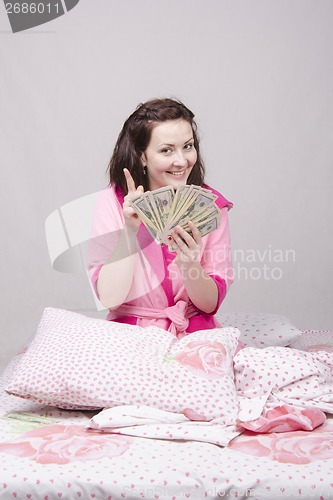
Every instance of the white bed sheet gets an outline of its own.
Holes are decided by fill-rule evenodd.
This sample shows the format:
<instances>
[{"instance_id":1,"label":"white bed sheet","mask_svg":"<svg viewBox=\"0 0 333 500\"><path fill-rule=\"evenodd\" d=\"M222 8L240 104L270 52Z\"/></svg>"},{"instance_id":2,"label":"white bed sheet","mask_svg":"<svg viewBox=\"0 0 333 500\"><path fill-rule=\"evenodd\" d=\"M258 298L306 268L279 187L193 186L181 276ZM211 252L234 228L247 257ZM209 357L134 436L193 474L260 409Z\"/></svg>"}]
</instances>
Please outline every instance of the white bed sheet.
<instances>
[{"instance_id":1,"label":"white bed sheet","mask_svg":"<svg viewBox=\"0 0 333 500\"><path fill-rule=\"evenodd\" d=\"M323 425L311 432L299 431L268 434L257 434L245 432L234 439L226 448L207 442L148 438L115 433L104 433L86 430L92 416L90 412L65 411L36 404L7 394L2 389L7 383L20 356L16 356L1 378L0 406L0 498L7 499L55 500L62 499L87 499L94 498L98 500L131 499L214 499L228 497L241 499L300 498L326 500L333 498L333 419L329 416Z\"/></svg>"}]
</instances>

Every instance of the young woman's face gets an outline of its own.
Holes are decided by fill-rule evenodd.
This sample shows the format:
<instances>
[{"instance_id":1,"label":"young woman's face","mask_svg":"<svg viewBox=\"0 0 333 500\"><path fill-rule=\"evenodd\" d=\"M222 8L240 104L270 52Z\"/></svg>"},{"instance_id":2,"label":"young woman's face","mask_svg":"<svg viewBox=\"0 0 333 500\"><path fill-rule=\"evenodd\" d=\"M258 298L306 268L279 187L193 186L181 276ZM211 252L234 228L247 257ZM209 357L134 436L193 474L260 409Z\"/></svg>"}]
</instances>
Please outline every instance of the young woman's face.
<instances>
[{"instance_id":1,"label":"young woman's face","mask_svg":"<svg viewBox=\"0 0 333 500\"><path fill-rule=\"evenodd\" d=\"M190 123L183 119L177 120L169 120L158 124L153 128L149 145L141 158L143 166L146 166L150 190L170 185L175 189L185 184L197 159L197 153L194 144L193 132Z\"/></svg>"}]
</instances>

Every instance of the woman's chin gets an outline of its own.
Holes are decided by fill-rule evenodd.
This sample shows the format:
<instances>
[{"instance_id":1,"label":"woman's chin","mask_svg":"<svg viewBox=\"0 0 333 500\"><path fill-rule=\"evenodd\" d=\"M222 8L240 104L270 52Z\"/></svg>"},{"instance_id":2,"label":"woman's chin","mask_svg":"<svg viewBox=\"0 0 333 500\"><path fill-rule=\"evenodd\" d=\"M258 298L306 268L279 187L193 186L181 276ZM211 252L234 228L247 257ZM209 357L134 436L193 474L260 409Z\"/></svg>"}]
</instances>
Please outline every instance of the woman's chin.
<instances>
[{"instance_id":1,"label":"woman's chin","mask_svg":"<svg viewBox=\"0 0 333 500\"><path fill-rule=\"evenodd\" d=\"M173 187L174 190L176 190L181 187L185 185L186 185L187 178L186 180L180 181L181 180L173 181L171 180L168 185Z\"/></svg>"}]
</instances>

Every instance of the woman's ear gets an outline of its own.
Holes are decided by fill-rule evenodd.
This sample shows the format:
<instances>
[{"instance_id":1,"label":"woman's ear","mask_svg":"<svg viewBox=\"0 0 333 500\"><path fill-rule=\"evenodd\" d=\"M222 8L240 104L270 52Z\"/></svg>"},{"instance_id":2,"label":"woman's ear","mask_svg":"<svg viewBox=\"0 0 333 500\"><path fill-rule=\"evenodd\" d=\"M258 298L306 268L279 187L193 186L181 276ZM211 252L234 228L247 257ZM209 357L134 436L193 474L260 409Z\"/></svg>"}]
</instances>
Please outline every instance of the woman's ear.
<instances>
[{"instance_id":1,"label":"woman's ear","mask_svg":"<svg viewBox=\"0 0 333 500\"><path fill-rule=\"evenodd\" d=\"M145 153L143 152L140 158L142 166L145 167L147 165L147 161Z\"/></svg>"}]
</instances>

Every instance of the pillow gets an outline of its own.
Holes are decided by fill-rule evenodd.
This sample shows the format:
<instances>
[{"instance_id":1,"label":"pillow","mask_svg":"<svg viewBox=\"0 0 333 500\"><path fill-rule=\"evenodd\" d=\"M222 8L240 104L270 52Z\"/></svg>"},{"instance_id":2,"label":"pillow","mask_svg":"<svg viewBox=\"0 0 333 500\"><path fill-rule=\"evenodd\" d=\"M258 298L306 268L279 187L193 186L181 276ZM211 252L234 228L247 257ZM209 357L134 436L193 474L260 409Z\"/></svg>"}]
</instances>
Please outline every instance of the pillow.
<instances>
[{"instance_id":1,"label":"pillow","mask_svg":"<svg viewBox=\"0 0 333 500\"><path fill-rule=\"evenodd\" d=\"M283 316L266 313L218 313L216 317L222 327L234 327L240 330L240 336L239 340L247 347L252 347L261 348L273 346L286 347L302 335L302 331L296 328L289 319Z\"/></svg>"},{"instance_id":2,"label":"pillow","mask_svg":"<svg viewBox=\"0 0 333 500\"><path fill-rule=\"evenodd\" d=\"M236 349L239 332L233 328L204 330L193 333L179 340L171 333L156 327L142 327L87 317L80 314L53 308L45 308L35 337L14 373L12 380L6 388L6 392L44 404L69 409L95 409L124 404L144 405L173 412L186 412L196 419L207 420L222 418L221 423L232 426L236 421L238 405L233 376L233 357Z\"/></svg>"},{"instance_id":3,"label":"pillow","mask_svg":"<svg viewBox=\"0 0 333 500\"><path fill-rule=\"evenodd\" d=\"M291 343L290 347L294 349L302 350L310 352L315 351L324 351L333 352L333 331L327 330L303 330L302 336Z\"/></svg>"}]
</instances>

